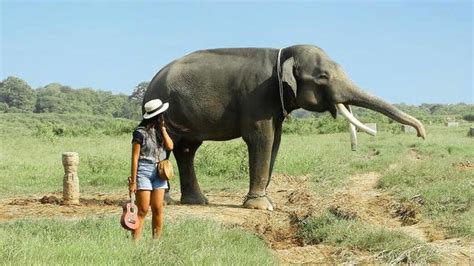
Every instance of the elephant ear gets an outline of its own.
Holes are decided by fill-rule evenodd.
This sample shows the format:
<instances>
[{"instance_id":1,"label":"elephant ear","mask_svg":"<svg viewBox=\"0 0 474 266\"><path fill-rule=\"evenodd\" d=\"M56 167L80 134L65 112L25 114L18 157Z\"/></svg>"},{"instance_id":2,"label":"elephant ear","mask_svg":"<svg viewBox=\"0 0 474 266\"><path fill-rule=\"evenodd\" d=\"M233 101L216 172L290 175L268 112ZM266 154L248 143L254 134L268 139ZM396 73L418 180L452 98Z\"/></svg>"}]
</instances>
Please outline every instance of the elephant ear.
<instances>
[{"instance_id":1,"label":"elephant ear","mask_svg":"<svg viewBox=\"0 0 474 266\"><path fill-rule=\"evenodd\" d=\"M291 57L284 61L284 62L282 66L282 81L288 84L291 88L294 95L292 96L296 97L297 84L293 73L294 65L294 59L295 58Z\"/></svg>"}]
</instances>

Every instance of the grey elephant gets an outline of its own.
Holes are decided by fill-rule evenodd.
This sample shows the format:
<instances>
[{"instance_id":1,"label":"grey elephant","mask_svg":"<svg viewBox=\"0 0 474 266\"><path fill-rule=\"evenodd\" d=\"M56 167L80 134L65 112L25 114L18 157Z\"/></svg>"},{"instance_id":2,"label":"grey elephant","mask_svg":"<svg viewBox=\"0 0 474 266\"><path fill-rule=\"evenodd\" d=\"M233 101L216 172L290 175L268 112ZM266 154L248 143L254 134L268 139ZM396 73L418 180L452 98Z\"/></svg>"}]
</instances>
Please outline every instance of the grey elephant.
<instances>
[{"instance_id":1,"label":"grey elephant","mask_svg":"<svg viewBox=\"0 0 474 266\"><path fill-rule=\"evenodd\" d=\"M413 126L417 131L419 137L425 138L425 129L418 120L379 98L370 95L358 88L349 78L338 64L330 59L322 49L312 45L296 45L281 49L261 48L237 48L202 50L194 52L172 62L160 70L153 78L144 96L144 102L157 98L170 103L165 120L173 133L175 144L173 152L178 164L182 196L181 202L187 204L207 204L208 200L202 193L197 180L194 168L194 155L204 140L223 141L242 137L248 147L249 161L250 188L243 205L247 208L265 209L272 210L273 206L266 193L281 140L282 124L286 114L298 108L316 112L329 111L335 119L339 111L352 124L371 135L376 133L365 126L350 113L350 105L368 108L383 114L403 124Z\"/></svg>"}]
</instances>

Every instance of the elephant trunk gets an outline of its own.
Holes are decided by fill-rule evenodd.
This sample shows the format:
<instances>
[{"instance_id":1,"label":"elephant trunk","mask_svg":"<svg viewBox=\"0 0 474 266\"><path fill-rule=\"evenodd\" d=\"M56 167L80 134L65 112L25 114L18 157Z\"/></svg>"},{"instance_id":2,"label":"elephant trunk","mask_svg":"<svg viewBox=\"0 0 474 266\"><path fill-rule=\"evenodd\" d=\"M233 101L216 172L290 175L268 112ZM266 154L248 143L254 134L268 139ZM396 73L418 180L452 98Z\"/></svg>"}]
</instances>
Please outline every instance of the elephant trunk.
<instances>
[{"instance_id":1,"label":"elephant trunk","mask_svg":"<svg viewBox=\"0 0 474 266\"><path fill-rule=\"evenodd\" d=\"M357 88L353 90L352 99L347 103L349 104L366 108L370 109L383 114L392 119L400 123L414 127L417 131L419 137L425 139L426 133L423 125L420 121L413 117L403 112L392 105L379 98L366 93L361 90Z\"/></svg>"}]
</instances>

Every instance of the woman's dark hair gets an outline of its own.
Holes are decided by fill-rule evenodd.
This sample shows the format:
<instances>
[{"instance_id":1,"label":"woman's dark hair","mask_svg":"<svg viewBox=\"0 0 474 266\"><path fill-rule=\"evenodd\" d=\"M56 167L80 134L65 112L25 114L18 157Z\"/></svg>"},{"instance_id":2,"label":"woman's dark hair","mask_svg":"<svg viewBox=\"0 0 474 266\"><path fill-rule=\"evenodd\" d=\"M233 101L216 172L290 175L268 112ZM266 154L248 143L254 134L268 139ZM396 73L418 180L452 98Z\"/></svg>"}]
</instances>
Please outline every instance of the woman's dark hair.
<instances>
[{"instance_id":1,"label":"woman's dark hair","mask_svg":"<svg viewBox=\"0 0 474 266\"><path fill-rule=\"evenodd\" d=\"M156 127L162 119L163 119L162 114L160 114L156 116L149 119L144 119L139 123L138 127L144 127L147 131L153 127Z\"/></svg>"},{"instance_id":2,"label":"woman's dark hair","mask_svg":"<svg viewBox=\"0 0 474 266\"><path fill-rule=\"evenodd\" d=\"M163 118L162 114L160 114L156 116L149 119L144 119L139 123L138 127L143 127L145 131L146 131L150 133L152 132L148 131L152 128L156 128L157 129L160 122ZM156 130L155 132L156 140L161 145L163 145L163 139L161 135L161 131L160 130Z\"/></svg>"}]
</instances>

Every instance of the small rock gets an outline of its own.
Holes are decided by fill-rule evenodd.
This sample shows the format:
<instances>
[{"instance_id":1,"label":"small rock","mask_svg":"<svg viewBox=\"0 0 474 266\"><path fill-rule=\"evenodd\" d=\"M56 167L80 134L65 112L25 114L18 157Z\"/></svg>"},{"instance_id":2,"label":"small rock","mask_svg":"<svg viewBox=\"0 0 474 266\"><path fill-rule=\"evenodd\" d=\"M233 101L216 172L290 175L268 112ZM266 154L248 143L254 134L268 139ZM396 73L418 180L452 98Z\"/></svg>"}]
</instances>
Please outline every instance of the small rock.
<instances>
[{"instance_id":1,"label":"small rock","mask_svg":"<svg viewBox=\"0 0 474 266\"><path fill-rule=\"evenodd\" d=\"M114 205L114 202L111 200L107 198L103 201L105 205Z\"/></svg>"}]
</instances>

